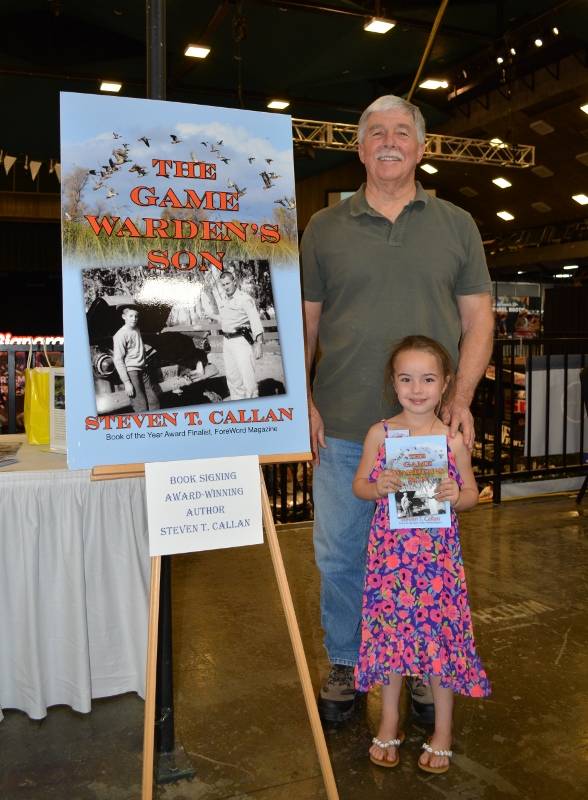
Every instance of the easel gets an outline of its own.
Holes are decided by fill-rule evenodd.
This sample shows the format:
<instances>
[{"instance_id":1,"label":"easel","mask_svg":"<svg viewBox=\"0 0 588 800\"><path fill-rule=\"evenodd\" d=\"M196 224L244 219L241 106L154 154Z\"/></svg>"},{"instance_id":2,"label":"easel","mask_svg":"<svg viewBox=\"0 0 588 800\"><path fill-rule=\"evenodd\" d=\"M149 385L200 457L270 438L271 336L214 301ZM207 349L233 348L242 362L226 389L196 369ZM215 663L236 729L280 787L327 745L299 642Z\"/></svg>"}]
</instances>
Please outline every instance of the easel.
<instances>
[{"instance_id":1,"label":"easel","mask_svg":"<svg viewBox=\"0 0 588 800\"><path fill-rule=\"evenodd\" d=\"M263 524L267 539L281 600L292 645L298 673L328 800L338 800L339 796L320 719L289 586L261 465L297 461L309 461L313 457L308 452L281 456L260 456L260 475ZM142 800L152 800L153 794L155 700L161 564L161 556L151 557L151 573L147 653L142 785ZM143 464L128 464L124 465L95 467L91 476L96 480L137 477L144 476Z\"/></svg>"}]
</instances>

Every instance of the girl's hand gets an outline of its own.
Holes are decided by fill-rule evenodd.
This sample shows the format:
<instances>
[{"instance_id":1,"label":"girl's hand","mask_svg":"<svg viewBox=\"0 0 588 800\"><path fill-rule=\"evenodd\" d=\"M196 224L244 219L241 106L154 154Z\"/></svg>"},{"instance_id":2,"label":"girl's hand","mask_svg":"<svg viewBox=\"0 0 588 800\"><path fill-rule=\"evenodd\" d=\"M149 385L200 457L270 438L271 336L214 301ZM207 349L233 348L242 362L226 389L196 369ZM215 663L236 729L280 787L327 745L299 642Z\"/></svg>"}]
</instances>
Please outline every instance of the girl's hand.
<instances>
[{"instance_id":1,"label":"girl's hand","mask_svg":"<svg viewBox=\"0 0 588 800\"><path fill-rule=\"evenodd\" d=\"M452 507L456 505L460 496L460 489L456 481L448 477L439 483L437 490L435 494L435 498L440 501L443 500L448 500Z\"/></svg>"},{"instance_id":2,"label":"girl's hand","mask_svg":"<svg viewBox=\"0 0 588 800\"><path fill-rule=\"evenodd\" d=\"M379 498L386 496L391 493L394 493L400 490L401 486L401 482L399 472L396 470L388 470L384 469L378 476L376 482L376 491Z\"/></svg>"}]
</instances>

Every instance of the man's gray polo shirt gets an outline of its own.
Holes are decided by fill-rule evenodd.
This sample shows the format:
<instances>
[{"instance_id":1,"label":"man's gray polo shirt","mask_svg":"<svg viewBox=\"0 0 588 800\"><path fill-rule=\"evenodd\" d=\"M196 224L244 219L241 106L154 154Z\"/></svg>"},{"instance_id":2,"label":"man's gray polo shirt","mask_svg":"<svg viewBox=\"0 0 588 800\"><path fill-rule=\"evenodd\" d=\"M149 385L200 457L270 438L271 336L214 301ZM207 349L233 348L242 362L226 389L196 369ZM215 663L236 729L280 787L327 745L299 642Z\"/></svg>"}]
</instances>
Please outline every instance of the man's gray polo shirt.
<instances>
[{"instance_id":1,"label":"man's gray polo shirt","mask_svg":"<svg viewBox=\"0 0 588 800\"><path fill-rule=\"evenodd\" d=\"M393 223L367 205L364 185L352 196L333 207L321 210L312 217L303 235L301 246L304 300L323 303L319 331L320 356L312 395L324 421L327 436L362 442L369 426L392 411L391 389L383 386L384 367L394 343L405 336L415 334L426 335L442 343L457 363L461 326L456 296L491 292L491 284L480 235L470 214L449 202L429 196L417 182L416 195Z\"/></svg>"}]
</instances>

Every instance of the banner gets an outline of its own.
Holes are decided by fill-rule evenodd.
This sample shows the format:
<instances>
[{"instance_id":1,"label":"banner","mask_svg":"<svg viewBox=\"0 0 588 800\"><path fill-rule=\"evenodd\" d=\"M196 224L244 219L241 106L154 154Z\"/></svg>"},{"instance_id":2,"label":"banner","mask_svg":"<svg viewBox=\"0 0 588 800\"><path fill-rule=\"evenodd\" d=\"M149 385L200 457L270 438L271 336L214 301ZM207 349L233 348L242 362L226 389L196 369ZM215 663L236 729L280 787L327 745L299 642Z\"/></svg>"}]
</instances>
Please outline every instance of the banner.
<instances>
[{"instance_id":1,"label":"banner","mask_svg":"<svg viewBox=\"0 0 588 800\"><path fill-rule=\"evenodd\" d=\"M553 355L548 359L544 356L535 356L532 360L532 372L526 371L526 407L525 424L526 436L525 455L534 457L547 455L558 455L564 453L564 429L565 431L565 450L568 455L588 453L588 416L583 405L580 378L583 358L579 355L569 355L565 364L563 355ZM549 406L547 397L549 390Z\"/></svg>"},{"instance_id":2,"label":"banner","mask_svg":"<svg viewBox=\"0 0 588 800\"><path fill-rule=\"evenodd\" d=\"M282 455L309 451L309 442L290 116L166 102L65 93L61 95L63 280L65 363L68 392L66 415L69 467L82 468L102 465L244 455Z\"/></svg>"}]
</instances>

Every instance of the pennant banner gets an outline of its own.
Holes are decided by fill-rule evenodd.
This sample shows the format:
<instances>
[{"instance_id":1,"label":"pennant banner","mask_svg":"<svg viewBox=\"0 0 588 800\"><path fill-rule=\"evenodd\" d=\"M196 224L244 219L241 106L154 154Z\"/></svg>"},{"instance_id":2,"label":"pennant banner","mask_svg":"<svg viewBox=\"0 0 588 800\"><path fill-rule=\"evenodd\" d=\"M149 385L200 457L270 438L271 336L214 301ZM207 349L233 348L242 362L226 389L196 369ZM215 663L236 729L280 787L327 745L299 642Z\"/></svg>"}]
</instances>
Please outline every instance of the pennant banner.
<instances>
[{"instance_id":1,"label":"pennant banner","mask_svg":"<svg viewBox=\"0 0 588 800\"><path fill-rule=\"evenodd\" d=\"M7 176L16 163L21 164L24 170L30 172L32 182L36 180L40 171L40 168L45 162L41 160L36 160L32 158L27 154L21 154L14 156L7 154L3 148L0 148L0 165L3 165ZM61 165L52 158L46 160L47 167L49 174L54 173L60 183L61 181Z\"/></svg>"},{"instance_id":2,"label":"pennant banner","mask_svg":"<svg viewBox=\"0 0 588 800\"><path fill-rule=\"evenodd\" d=\"M36 178L40 169L42 162L38 161L31 160L29 163L31 178L34 181Z\"/></svg>"},{"instance_id":3,"label":"pennant banner","mask_svg":"<svg viewBox=\"0 0 588 800\"><path fill-rule=\"evenodd\" d=\"M6 174L7 175L8 175L12 167L16 161L16 157L8 155L7 154L4 158L4 166Z\"/></svg>"}]
</instances>

